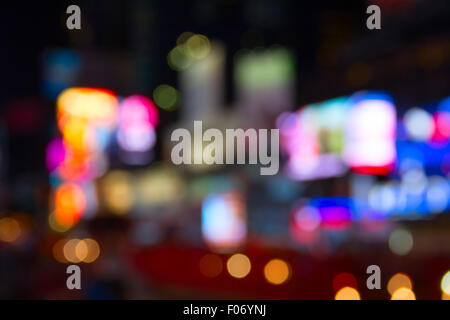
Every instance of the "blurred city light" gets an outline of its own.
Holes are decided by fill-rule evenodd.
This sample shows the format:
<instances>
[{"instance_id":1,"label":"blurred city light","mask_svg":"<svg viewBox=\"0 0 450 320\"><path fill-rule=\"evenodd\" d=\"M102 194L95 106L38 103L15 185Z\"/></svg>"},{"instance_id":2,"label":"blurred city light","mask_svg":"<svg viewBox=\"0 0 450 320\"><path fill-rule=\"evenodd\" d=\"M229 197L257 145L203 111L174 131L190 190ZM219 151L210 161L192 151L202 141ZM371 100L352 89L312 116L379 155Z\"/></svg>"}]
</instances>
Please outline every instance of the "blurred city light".
<instances>
[{"instance_id":1,"label":"blurred city light","mask_svg":"<svg viewBox=\"0 0 450 320\"><path fill-rule=\"evenodd\" d=\"M389 236L389 247L392 252L398 255L406 255L412 250L414 241L411 232L405 229L395 229Z\"/></svg>"},{"instance_id":2,"label":"blurred city light","mask_svg":"<svg viewBox=\"0 0 450 320\"><path fill-rule=\"evenodd\" d=\"M268 282L275 285L279 285L285 283L289 278L291 273L289 264L281 259L272 259L265 265L264 270L264 276Z\"/></svg>"},{"instance_id":3,"label":"blurred city light","mask_svg":"<svg viewBox=\"0 0 450 320\"><path fill-rule=\"evenodd\" d=\"M159 86L153 91L153 98L156 104L162 109L170 111L175 109L176 108L179 101L179 94L177 90L171 86L164 84L163 84Z\"/></svg>"},{"instance_id":4,"label":"blurred city light","mask_svg":"<svg viewBox=\"0 0 450 320\"><path fill-rule=\"evenodd\" d=\"M359 292L355 289L351 287L344 287L337 292L335 296L335 300L361 300L361 298Z\"/></svg>"},{"instance_id":5,"label":"blurred city light","mask_svg":"<svg viewBox=\"0 0 450 320\"><path fill-rule=\"evenodd\" d=\"M442 278L441 283L441 287L442 291L446 293L446 294L450 294L450 271L448 271Z\"/></svg>"},{"instance_id":6,"label":"blurred city light","mask_svg":"<svg viewBox=\"0 0 450 320\"><path fill-rule=\"evenodd\" d=\"M388 292L392 295L399 289L402 288L406 288L412 290L413 288L412 280L411 279L407 274L403 273L397 273L391 277L388 282L387 287Z\"/></svg>"},{"instance_id":7,"label":"blurred city light","mask_svg":"<svg viewBox=\"0 0 450 320\"><path fill-rule=\"evenodd\" d=\"M416 298L414 292L410 289L403 287L401 287L394 292L391 297L391 300L416 300Z\"/></svg>"},{"instance_id":8,"label":"blurred city light","mask_svg":"<svg viewBox=\"0 0 450 320\"><path fill-rule=\"evenodd\" d=\"M43 3L35 4L36 10L18 10L23 16L4 8L10 28L4 42L6 79L2 84L0 126L0 298L76 299L181 299L325 299L350 300L390 298L394 300L450 299L449 243L450 179L450 97L447 83L450 65L449 6L423 1L401 0L368 1L383 8L383 29L376 32L361 29L362 3L346 3L341 9L292 0L243 3L227 0L187 5L178 1L164 6L151 1L103 1L97 10L83 5L83 31L62 32L53 23L60 20L60 8L41 8ZM212 164L213 154L202 154L210 141L191 143L190 154L205 160L203 164L175 165L171 158L171 133L177 128L192 128L193 121L201 121L206 129L224 133L228 128L279 130L279 172L271 177L260 176L254 165ZM64 269L71 263L83 266L83 290L66 290ZM367 291L365 269L372 263L381 267L384 289ZM50 19L39 19L39 27L32 25L34 12L45 10ZM255 149L248 143L243 149L246 159ZM266 150L275 155L277 143L269 143ZM223 155L236 151L235 146L223 149ZM403 37L418 31L419 37ZM301 19L288 12L301 12Z\"/></svg>"},{"instance_id":9,"label":"blurred city light","mask_svg":"<svg viewBox=\"0 0 450 320\"><path fill-rule=\"evenodd\" d=\"M230 275L235 278L242 279L240 278L245 278L250 272L251 268L251 264L249 259L246 255L242 254L234 254L228 259L227 264L227 269Z\"/></svg>"}]
</instances>

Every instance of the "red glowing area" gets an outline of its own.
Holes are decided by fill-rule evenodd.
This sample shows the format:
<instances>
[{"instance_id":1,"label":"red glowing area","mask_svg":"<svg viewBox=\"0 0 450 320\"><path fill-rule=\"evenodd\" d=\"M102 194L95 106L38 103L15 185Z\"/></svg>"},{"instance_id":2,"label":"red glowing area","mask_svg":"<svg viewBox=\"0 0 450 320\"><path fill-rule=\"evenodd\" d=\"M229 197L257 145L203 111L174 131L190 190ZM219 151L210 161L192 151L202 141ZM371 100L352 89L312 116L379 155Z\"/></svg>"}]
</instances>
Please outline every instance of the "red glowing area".
<instances>
[{"instance_id":1,"label":"red glowing area","mask_svg":"<svg viewBox=\"0 0 450 320\"><path fill-rule=\"evenodd\" d=\"M337 292L341 289L345 287L350 287L356 289L357 289L357 281L356 277L352 274L347 272L341 272L334 277L332 281L332 286L334 291Z\"/></svg>"},{"instance_id":2,"label":"red glowing area","mask_svg":"<svg viewBox=\"0 0 450 320\"><path fill-rule=\"evenodd\" d=\"M394 163L384 166L355 166L351 169L355 172L361 174L370 175L374 175L385 176L392 172L395 166Z\"/></svg>"}]
</instances>

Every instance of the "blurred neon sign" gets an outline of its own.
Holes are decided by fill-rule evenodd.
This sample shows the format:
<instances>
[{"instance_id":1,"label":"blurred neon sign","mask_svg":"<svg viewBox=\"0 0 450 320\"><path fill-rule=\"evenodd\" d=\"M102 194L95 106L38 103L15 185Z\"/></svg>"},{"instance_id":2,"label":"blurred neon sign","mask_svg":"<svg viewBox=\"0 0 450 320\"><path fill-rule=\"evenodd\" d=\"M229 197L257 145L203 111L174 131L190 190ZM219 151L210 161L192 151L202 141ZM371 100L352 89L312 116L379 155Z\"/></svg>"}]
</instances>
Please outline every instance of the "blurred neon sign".
<instances>
[{"instance_id":1,"label":"blurred neon sign","mask_svg":"<svg viewBox=\"0 0 450 320\"><path fill-rule=\"evenodd\" d=\"M283 113L278 119L277 124L280 129L280 140L282 149L288 156L286 171L289 177L296 180L307 180L337 176L344 174L349 168L355 172L367 174L386 175L392 170L395 162L395 145L396 117L395 108L389 96L375 92L361 92L348 97L342 97L319 103L308 105L293 113Z\"/></svg>"}]
</instances>

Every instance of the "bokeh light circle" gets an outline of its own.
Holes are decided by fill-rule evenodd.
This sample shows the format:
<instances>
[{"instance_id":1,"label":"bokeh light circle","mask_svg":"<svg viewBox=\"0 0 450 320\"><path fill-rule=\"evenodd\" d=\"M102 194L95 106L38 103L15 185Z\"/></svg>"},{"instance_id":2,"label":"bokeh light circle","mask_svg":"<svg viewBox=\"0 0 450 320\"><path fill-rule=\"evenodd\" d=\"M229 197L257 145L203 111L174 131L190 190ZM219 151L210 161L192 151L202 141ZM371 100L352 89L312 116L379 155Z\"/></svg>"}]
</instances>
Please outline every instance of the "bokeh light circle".
<instances>
[{"instance_id":1,"label":"bokeh light circle","mask_svg":"<svg viewBox=\"0 0 450 320\"><path fill-rule=\"evenodd\" d=\"M401 288L406 288L412 290L413 288L413 284L411 279L407 274L403 273L396 273L396 274L392 276L388 282L387 287L388 292L393 296L394 292Z\"/></svg>"},{"instance_id":2,"label":"bokeh light circle","mask_svg":"<svg viewBox=\"0 0 450 320\"><path fill-rule=\"evenodd\" d=\"M335 296L335 300L361 300L361 298L359 292L355 289L351 287L344 287L337 292Z\"/></svg>"},{"instance_id":3,"label":"bokeh light circle","mask_svg":"<svg viewBox=\"0 0 450 320\"><path fill-rule=\"evenodd\" d=\"M412 250L413 246L413 237L410 231L409 231L405 229L396 229L390 234L389 239L389 247L392 252L398 255L406 255Z\"/></svg>"},{"instance_id":4,"label":"bokeh light circle","mask_svg":"<svg viewBox=\"0 0 450 320\"><path fill-rule=\"evenodd\" d=\"M249 259L246 255L242 254L234 254L228 259L227 264L227 269L229 273L232 277L240 279L246 277L249 273L251 269L251 264Z\"/></svg>"},{"instance_id":5,"label":"bokeh light circle","mask_svg":"<svg viewBox=\"0 0 450 320\"><path fill-rule=\"evenodd\" d=\"M416 298L414 292L410 289L403 287L402 287L398 289L392 294L391 300L416 300Z\"/></svg>"},{"instance_id":6,"label":"bokeh light circle","mask_svg":"<svg viewBox=\"0 0 450 320\"><path fill-rule=\"evenodd\" d=\"M270 283L275 285L279 285L285 283L289 278L291 273L289 264L281 259L272 259L265 265L264 270L264 275L266 280Z\"/></svg>"}]
</instances>

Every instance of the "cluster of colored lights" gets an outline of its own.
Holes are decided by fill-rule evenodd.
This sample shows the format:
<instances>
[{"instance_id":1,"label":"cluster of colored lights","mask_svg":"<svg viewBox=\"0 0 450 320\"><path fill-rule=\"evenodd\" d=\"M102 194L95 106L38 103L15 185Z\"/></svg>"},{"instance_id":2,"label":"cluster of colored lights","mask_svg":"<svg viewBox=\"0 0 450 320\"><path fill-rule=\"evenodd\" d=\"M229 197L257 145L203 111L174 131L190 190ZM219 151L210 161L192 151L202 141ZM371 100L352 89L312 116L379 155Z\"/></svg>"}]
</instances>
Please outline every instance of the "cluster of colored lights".
<instances>
[{"instance_id":1,"label":"cluster of colored lights","mask_svg":"<svg viewBox=\"0 0 450 320\"><path fill-rule=\"evenodd\" d=\"M381 221L384 217L381 213L374 210L362 201L357 201L352 198L336 197L330 198L313 198L295 206L291 212L290 219L290 234L292 239L297 242L304 245L308 245L316 243L325 232L344 231L351 227L355 221L360 223L363 228L368 231L378 231L380 228L373 228L373 223ZM410 253L414 244L413 236L411 232L404 228L396 228L390 232L387 242L389 248L394 254L401 255L406 255ZM379 227L388 227L384 224L380 224ZM366 227L368 222L372 228Z\"/></svg>"},{"instance_id":2,"label":"cluster of colored lights","mask_svg":"<svg viewBox=\"0 0 450 320\"><path fill-rule=\"evenodd\" d=\"M309 105L294 113L285 113L280 116L277 121L281 136L280 141L282 149L288 156L286 170L289 177L296 180L308 180L342 175L349 168L358 173L382 175L388 174L393 168L395 161L395 139L396 117L395 108L389 96L378 93L364 92L357 93L350 97L339 98L316 104Z\"/></svg>"},{"instance_id":3,"label":"cluster of colored lights","mask_svg":"<svg viewBox=\"0 0 450 320\"><path fill-rule=\"evenodd\" d=\"M450 130L450 97L423 109L415 108L408 110L400 120L396 120L395 108L389 96L379 93L364 92L355 94L348 98L339 98L316 104L309 105L294 113L285 113L279 116L277 123L281 134L281 146L288 158L286 165L286 174L294 180L307 180L337 176L346 172L347 168L356 173L367 175L385 176L390 175L397 179L378 183L370 181L370 189L367 195L348 199L347 209L342 204L342 198L331 198L327 199L329 209L317 207L325 199L311 199L312 205L297 209L292 223L293 237L301 242L309 242L317 236L316 228L336 230L348 228L350 222L367 218L372 221L393 217L419 218L429 214L445 212L450 207L450 187L447 176L450 171ZM323 211L334 212L330 217ZM427 112L433 108L434 112Z\"/></svg>"},{"instance_id":4,"label":"cluster of colored lights","mask_svg":"<svg viewBox=\"0 0 450 320\"><path fill-rule=\"evenodd\" d=\"M150 98L139 95L134 95L124 98L120 102L114 93L108 90L92 88L69 88L62 92L57 99L57 122L61 137L56 138L50 142L47 148L47 165L54 190L52 205L53 210L49 217L49 225L56 231L64 232L73 227L82 216L95 212L97 204L97 198L94 184L95 180L106 172L108 165L107 149L113 142L118 144L122 160L128 164L127 160L149 161L149 152L153 147L156 141L156 129L159 119L158 110Z\"/></svg>"},{"instance_id":5,"label":"cluster of colored lights","mask_svg":"<svg viewBox=\"0 0 450 320\"><path fill-rule=\"evenodd\" d=\"M410 276L405 273L401 272L393 275L389 280L387 284L387 291L391 296L391 300L416 300L416 296L413 290L413 282ZM333 277L333 288L336 293L335 300L362 300L357 289L357 281L353 274L345 272L343 272ZM442 300L448 300L450 296L450 270L441 279Z\"/></svg>"},{"instance_id":6,"label":"cluster of colored lights","mask_svg":"<svg viewBox=\"0 0 450 320\"><path fill-rule=\"evenodd\" d=\"M201 272L205 277L212 278L218 277L224 270L232 277L236 279L243 279L249 276L250 273L255 271L251 261L249 257L242 253L236 253L230 256L224 261L221 255L212 253L208 253L201 258L198 266ZM334 276L331 282L332 289L335 293L334 300L361 300L361 296L358 290L358 280L351 272L340 272ZM406 273L400 272L391 276L386 284L386 288L391 300L416 300L416 296L413 290L413 279ZM285 284L292 278L293 274L291 266L287 261L278 258L274 258L267 261L264 265L262 272L266 281L272 285L280 285ZM440 284L440 288L442 292L442 299L446 300L450 299L450 271L447 271L442 277Z\"/></svg>"},{"instance_id":7,"label":"cluster of colored lights","mask_svg":"<svg viewBox=\"0 0 450 320\"><path fill-rule=\"evenodd\" d=\"M387 216L395 215L399 217L406 215L419 217L420 216L445 212L450 207L450 186L447 176L449 172L450 154L450 97L436 104L432 104L423 109L416 107L408 110L398 122L397 140L396 144L397 154L395 175L398 179L376 184L371 189L368 200L371 207L383 213Z\"/></svg>"},{"instance_id":8,"label":"cluster of colored lights","mask_svg":"<svg viewBox=\"0 0 450 320\"><path fill-rule=\"evenodd\" d=\"M416 107L409 110L405 113L400 124L400 130L401 128L399 139L420 142L426 142L431 144L448 143L450 136L450 98L447 98L438 103L437 107L433 106L422 108Z\"/></svg>"},{"instance_id":9,"label":"cluster of colored lights","mask_svg":"<svg viewBox=\"0 0 450 320\"><path fill-rule=\"evenodd\" d=\"M368 200L370 205L373 209L383 213L386 216L396 216L400 217L407 214L410 216L416 215L417 216L443 212L448 209L450 202L450 185L448 179L440 176L435 176L427 177L422 169L411 169L403 175L400 181L395 180L387 182L375 184L370 191Z\"/></svg>"},{"instance_id":10,"label":"cluster of colored lights","mask_svg":"<svg viewBox=\"0 0 450 320\"><path fill-rule=\"evenodd\" d=\"M116 215L125 215L132 211L143 211L147 214L153 208L157 206L166 205L180 200L184 184L181 178L171 170L162 166L155 166L150 170L139 170L134 172L130 172L125 170L112 170L105 174L99 181L99 193L101 196L103 205L110 212Z\"/></svg>"},{"instance_id":11,"label":"cluster of colored lights","mask_svg":"<svg viewBox=\"0 0 450 320\"><path fill-rule=\"evenodd\" d=\"M321 230L330 231L340 231L348 229L352 225L353 221L362 221L364 217L370 217L374 213L360 203L351 198L341 197L331 197L329 198L314 198L307 200L300 204L295 205L291 213L291 218L290 229L292 238L298 242L306 244L314 242L317 238Z\"/></svg>"},{"instance_id":12,"label":"cluster of colored lights","mask_svg":"<svg viewBox=\"0 0 450 320\"><path fill-rule=\"evenodd\" d=\"M178 71L183 71L189 68L195 61L203 59L207 57L211 50L211 45L209 40L206 36L199 34L194 34L190 32L184 32L179 36L177 40L177 45L168 53L167 60L169 65L171 69Z\"/></svg>"},{"instance_id":13,"label":"cluster of colored lights","mask_svg":"<svg viewBox=\"0 0 450 320\"><path fill-rule=\"evenodd\" d=\"M118 102L116 95L112 92L107 90L91 88L70 88L62 92L57 99L57 122L62 138L56 138L50 142L47 148L47 166L50 173L52 183L55 188L54 197L52 204L53 210L49 218L50 226L59 231L67 230L76 224L87 209L91 195L87 194L86 190L93 180L104 172L106 157L104 152L111 134L115 128L117 120Z\"/></svg>"}]
</instances>

